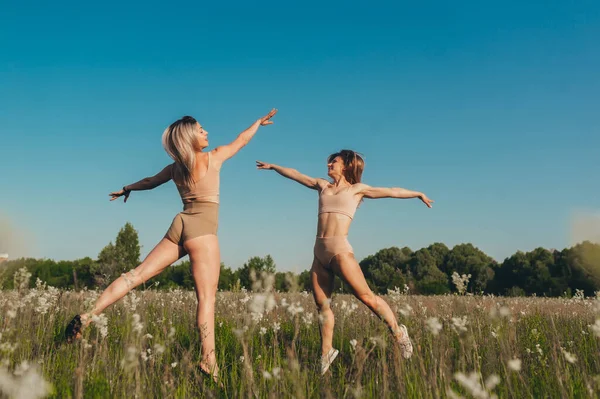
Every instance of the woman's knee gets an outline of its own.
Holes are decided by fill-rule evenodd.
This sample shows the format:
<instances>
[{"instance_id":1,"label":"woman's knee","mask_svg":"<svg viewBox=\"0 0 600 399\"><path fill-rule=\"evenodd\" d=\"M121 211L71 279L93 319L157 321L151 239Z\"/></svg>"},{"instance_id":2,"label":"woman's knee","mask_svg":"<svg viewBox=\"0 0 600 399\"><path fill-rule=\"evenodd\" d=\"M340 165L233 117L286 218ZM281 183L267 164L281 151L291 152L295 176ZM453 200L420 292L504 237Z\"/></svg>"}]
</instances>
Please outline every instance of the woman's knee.
<instances>
[{"instance_id":1,"label":"woman's knee","mask_svg":"<svg viewBox=\"0 0 600 399\"><path fill-rule=\"evenodd\" d=\"M216 292L212 293L208 292L203 292L205 293L198 293L198 300L200 309L209 308L214 308L216 303Z\"/></svg>"},{"instance_id":2,"label":"woman's knee","mask_svg":"<svg viewBox=\"0 0 600 399\"><path fill-rule=\"evenodd\" d=\"M214 305L216 301L216 295L218 287L218 281L214 283L207 284L206 280L200 279L196 279L196 288L197 296L201 306L205 306Z\"/></svg>"}]
</instances>

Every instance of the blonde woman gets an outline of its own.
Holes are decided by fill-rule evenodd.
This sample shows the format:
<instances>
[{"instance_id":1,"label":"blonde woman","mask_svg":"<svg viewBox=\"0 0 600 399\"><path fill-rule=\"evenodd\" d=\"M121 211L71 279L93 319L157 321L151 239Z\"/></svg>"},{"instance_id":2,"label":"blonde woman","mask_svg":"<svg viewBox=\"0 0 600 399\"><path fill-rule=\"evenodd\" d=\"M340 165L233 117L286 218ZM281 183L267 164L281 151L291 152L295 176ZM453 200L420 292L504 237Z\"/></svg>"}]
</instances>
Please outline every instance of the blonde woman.
<instances>
[{"instance_id":1,"label":"blonde woman","mask_svg":"<svg viewBox=\"0 0 600 399\"><path fill-rule=\"evenodd\" d=\"M321 374L325 373L340 352L332 347L334 324L334 315L330 306L335 274L351 287L353 294L386 323L399 346L404 359L412 356L413 348L406 327L398 324L394 313L385 301L370 290L360 267L354 256L352 248L347 238L350 226L356 210L363 198L418 198L430 209L433 202L425 194L400 188L375 188L360 182L364 168L364 161L360 155L350 150L343 150L328 157L328 175L332 181L307 176L293 169L257 161L257 169L274 170L281 175L319 192L319 204L317 234L314 249L314 258L311 270L311 281L314 297L320 316L320 329L322 345L321 366Z\"/></svg>"},{"instance_id":2,"label":"blonde woman","mask_svg":"<svg viewBox=\"0 0 600 399\"><path fill-rule=\"evenodd\" d=\"M220 270L220 252L217 234L219 201L219 174L222 164L248 143L261 126L272 124L271 118L278 112L274 109L265 116L257 120L231 143L208 151L208 132L192 117L186 116L170 125L163 133L162 140L165 150L175 162L167 166L155 176L146 178L110 194L111 201L123 196L126 203L132 191L150 190L171 180L175 182L183 202L183 212L176 215L165 236L148 255L138 267L123 274L113 282L101 295L90 312L75 316L65 331L68 342L80 337L82 328L90 323L93 316L98 315L107 307L125 296L129 291L160 273L167 267L188 253L198 301L197 314L197 323L201 334L202 350L200 369L217 381L218 369L215 355L214 314L215 300Z\"/></svg>"}]
</instances>

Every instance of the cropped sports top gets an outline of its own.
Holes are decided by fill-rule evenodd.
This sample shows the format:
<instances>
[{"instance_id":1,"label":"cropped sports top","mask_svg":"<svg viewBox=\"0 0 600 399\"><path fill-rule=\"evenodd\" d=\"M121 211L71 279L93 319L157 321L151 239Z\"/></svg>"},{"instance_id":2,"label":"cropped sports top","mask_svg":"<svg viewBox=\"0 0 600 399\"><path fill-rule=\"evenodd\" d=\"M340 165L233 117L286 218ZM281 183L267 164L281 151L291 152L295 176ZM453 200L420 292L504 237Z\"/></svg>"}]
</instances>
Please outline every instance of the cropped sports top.
<instances>
[{"instance_id":1,"label":"cropped sports top","mask_svg":"<svg viewBox=\"0 0 600 399\"><path fill-rule=\"evenodd\" d=\"M206 173L203 177L195 181L192 185L188 186L184 183L180 184L174 181L184 204L187 204L195 202L208 202L219 203L220 169L216 168L211 161L211 153L208 151L208 165ZM174 176L175 167L173 169L173 174Z\"/></svg>"},{"instance_id":2,"label":"cropped sports top","mask_svg":"<svg viewBox=\"0 0 600 399\"><path fill-rule=\"evenodd\" d=\"M347 216L353 219L355 213L359 203L355 198L353 193L349 192L349 188L335 194L323 194L323 189L319 195L319 214L326 213L339 213Z\"/></svg>"}]
</instances>

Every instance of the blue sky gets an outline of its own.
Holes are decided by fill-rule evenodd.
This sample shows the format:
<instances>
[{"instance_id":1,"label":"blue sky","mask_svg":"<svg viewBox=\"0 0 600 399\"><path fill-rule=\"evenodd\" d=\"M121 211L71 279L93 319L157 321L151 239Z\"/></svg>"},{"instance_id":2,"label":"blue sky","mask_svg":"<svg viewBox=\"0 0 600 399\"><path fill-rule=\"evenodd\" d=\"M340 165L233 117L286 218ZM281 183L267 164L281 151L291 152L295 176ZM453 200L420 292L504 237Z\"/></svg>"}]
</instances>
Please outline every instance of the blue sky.
<instances>
[{"instance_id":1,"label":"blue sky","mask_svg":"<svg viewBox=\"0 0 600 399\"><path fill-rule=\"evenodd\" d=\"M211 147L226 143L273 106L280 110L274 125L261 129L253 141L222 168L220 235L223 262L235 269L251 256L272 254L280 270L302 271L310 266L316 226L317 194L271 172L254 170L254 159L297 168L308 174L326 177L326 155L342 148L356 149L366 155L365 183L380 186L398 186L423 191L437 202L431 211L416 200L369 200L360 207L349 235L358 260L388 246L407 246L417 249L437 241L452 245L469 241L497 259L540 246L560 249L570 245L570 225L574 212L600 210L600 111L600 49L600 4L596 2L432 2L422 3L304 2L293 5L280 2L210 4L165 2L83 4L79 2L40 5L27 2L3 2L0 18L0 217L0 253L59 259L94 258L128 220L139 232L143 256L161 239L182 204L172 182L153 191L133 193L127 204L107 201L109 192L154 173L170 162L159 141L164 127L183 115L194 115L210 133Z\"/></svg>"}]
</instances>

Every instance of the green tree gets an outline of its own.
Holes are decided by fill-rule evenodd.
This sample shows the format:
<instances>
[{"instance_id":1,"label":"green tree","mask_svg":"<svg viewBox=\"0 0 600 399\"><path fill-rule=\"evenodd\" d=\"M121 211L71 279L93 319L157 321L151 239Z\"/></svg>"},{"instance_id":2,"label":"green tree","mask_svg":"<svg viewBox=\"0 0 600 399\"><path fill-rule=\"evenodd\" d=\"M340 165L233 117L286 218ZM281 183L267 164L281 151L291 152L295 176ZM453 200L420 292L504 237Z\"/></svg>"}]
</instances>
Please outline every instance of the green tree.
<instances>
[{"instance_id":1,"label":"green tree","mask_svg":"<svg viewBox=\"0 0 600 399\"><path fill-rule=\"evenodd\" d=\"M96 281L100 285L106 285L115 279L121 274L133 269L139 265L140 261L140 249L138 233L128 221L120 230L114 244L110 243L101 250L98 256L98 261L95 266Z\"/></svg>"},{"instance_id":2,"label":"green tree","mask_svg":"<svg viewBox=\"0 0 600 399\"><path fill-rule=\"evenodd\" d=\"M532 251L526 253L519 251L503 261L500 266L496 268L494 278L490 285L490 291L502 295L508 295L513 296L521 292L528 295L535 294L539 296L559 296L563 293L568 290L567 277L570 272L568 267L564 267L557 263L555 254L543 248L537 248Z\"/></svg>"},{"instance_id":3,"label":"green tree","mask_svg":"<svg viewBox=\"0 0 600 399\"><path fill-rule=\"evenodd\" d=\"M250 258L243 266L239 271L238 277L240 280L242 286L249 290L252 290L251 269L255 272L257 277L260 276L261 272L274 273L276 269L274 261L270 255L266 255L265 257L261 257L255 256Z\"/></svg>"},{"instance_id":4,"label":"green tree","mask_svg":"<svg viewBox=\"0 0 600 399\"><path fill-rule=\"evenodd\" d=\"M365 258L359 264L367 282L373 291L377 293L383 294L387 293L387 290L396 287L403 288L408 280L404 272L407 268L407 264L412 251L406 247L402 249L395 247L391 247L380 250L376 253Z\"/></svg>"},{"instance_id":5,"label":"green tree","mask_svg":"<svg viewBox=\"0 0 600 399\"><path fill-rule=\"evenodd\" d=\"M438 268L436 257L434 257L426 247L417 251L412 255L409 261L410 269L415 281L415 287L418 294L443 294L450 291L448 276Z\"/></svg>"},{"instance_id":6,"label":"green tree","mask_svg":"<svg viewBox=\"0 0 600 399\"><path fill-rule=\"evenodd\" d=\"M136 268L140 263L140 248L138 233L131 223L127 222L120 230L116 238L115 245L121 257L119 260L123 265L124 270L130 270Z\"/></svg>"},{"instance_id":7,"label":"green tree","mask_svg":"<svg viewBox=\"0 0 600 399\"><path fill-rule=\"evenodd\" d=\"M298 276L298 280L299 290L302 291L312 292L312 288L311 281L310 272L309 270L305 270Z\"/></svg>"},{"instance_id":8,"label":"green tree","mask_svg":"<svg viewBox=\"0 0 600 399\"><path fill-rule=\"evenodd\" d=\"M445 244L441 243L434 243L427 247L429 254L435 259L435 263L437 268L445 273L446 271L446 259L450 251L450 250Z\"/></svg>"},{"instance_id":9,"label":"green tree","mask_svg":"<svg viewBox=\"0 0 600 399\"><path fill-rule=\"evenodd\" d=\"M556 263L559 268L566 271L567 276L566 278L568 286L573 293L577 289L583 289L587 296L593 296L595 291L600 290L600 244L596 244L586 241L562 251L556 254Z\"/></svg>"},{"instance_id":10,"label":"green tree","mask_svg":"<svg viewBox=\"0 0 600 399\"><path fill-rule=\"evenodd\" d=\"M466 274L471 274L471 278L468 286L470 291L476 293L485 291L489 282L494 278L494 270L496 263L493 259L477 248L469 243L457 245L450 250L446 257L444 270L449 278L455 270L459 275Z\"/></svg>"},{"instance_id":11,"label":"green tree","mask_svg":"<svg viewBox=\"0 0 600 399\"><path fill-rule=\"evenodd\" d=\"M230 290L235 284L238 278L236 273L233 271L223 263L221 263L220 276L219 278L218 289L224 291Z\"/></svg>"}]
</instances>

